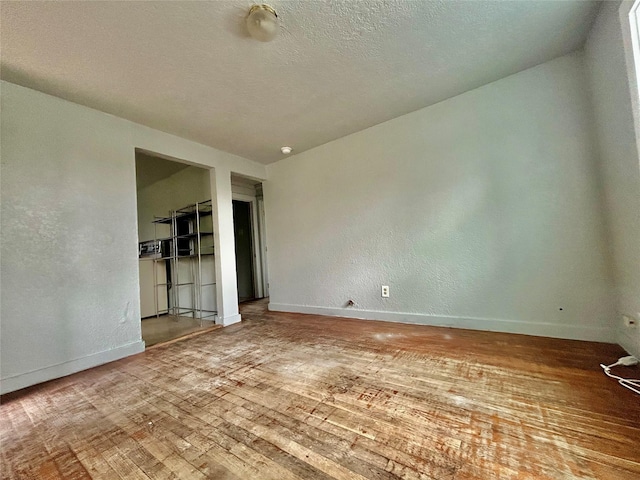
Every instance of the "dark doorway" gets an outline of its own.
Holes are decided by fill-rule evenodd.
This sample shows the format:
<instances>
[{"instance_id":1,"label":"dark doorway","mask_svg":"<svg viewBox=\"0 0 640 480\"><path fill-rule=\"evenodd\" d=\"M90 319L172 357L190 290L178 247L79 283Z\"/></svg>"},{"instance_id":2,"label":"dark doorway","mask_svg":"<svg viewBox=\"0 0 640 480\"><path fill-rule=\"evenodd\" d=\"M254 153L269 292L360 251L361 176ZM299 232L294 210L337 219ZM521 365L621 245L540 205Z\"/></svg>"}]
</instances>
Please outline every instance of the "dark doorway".
<instances>
[{"instance_id":1,"label":"dark doorway","mask_svg":"<svg viewBox=\"0 0 640 480\"><path fill-rule=\"evenodd\" d=\"M239 302L251 300L255 298L254 280L252 233L251 203L237 200L233 200L233 209L237 281L238 295Z\"/></svg>"}]
</instances>

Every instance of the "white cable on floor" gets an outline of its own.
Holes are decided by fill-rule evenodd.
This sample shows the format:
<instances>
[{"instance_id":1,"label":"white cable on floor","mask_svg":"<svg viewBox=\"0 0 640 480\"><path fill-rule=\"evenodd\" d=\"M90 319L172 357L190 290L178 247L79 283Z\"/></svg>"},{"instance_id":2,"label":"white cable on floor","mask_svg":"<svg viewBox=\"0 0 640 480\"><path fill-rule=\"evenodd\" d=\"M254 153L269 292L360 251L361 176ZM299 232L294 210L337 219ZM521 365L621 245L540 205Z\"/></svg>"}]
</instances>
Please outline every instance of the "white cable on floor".
<instances>
[{"instance_id":1,"label":"white cable on floor","mask_svg":"<svg viewBox=\"0 0 640 480\"><path fill-rule=\"evenodd\" d=\"M638 359L632 356L625 356L627 357L622 357L616 362L610 365L599 364L603 369L604 373L608 376L617 380L619 384L626 388L627 388L640 395L640 380L634 379L628 379L615 375L611 373L611 368L617 366L633 366L639 363Z\"/></svg>"}]
</instances>

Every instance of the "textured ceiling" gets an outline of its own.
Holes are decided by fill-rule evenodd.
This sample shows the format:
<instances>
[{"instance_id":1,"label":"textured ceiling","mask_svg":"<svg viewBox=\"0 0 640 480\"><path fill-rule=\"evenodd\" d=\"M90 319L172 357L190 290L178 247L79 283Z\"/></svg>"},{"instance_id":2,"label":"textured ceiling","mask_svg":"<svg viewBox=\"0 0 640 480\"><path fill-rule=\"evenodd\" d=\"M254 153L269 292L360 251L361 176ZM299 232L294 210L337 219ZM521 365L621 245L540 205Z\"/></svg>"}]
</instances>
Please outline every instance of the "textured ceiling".
<instances>
[{"instance_id":1,"label":"textured ceiling","mask_svg":"<svg viewBox=\"0 0 640 480\"><path fill-rule=\"evenodd\" d=\"M26 2L0 2L1 78L264 163L281 159L280 145L290 145L299 152L431 104L580 48L597 10L597 3L585 1L464 1L360 0L272 1L281 19L281 34L271 43L260 43L246 36L242 21L252 1L201 2Z\"/></svg>"}]
</instances>

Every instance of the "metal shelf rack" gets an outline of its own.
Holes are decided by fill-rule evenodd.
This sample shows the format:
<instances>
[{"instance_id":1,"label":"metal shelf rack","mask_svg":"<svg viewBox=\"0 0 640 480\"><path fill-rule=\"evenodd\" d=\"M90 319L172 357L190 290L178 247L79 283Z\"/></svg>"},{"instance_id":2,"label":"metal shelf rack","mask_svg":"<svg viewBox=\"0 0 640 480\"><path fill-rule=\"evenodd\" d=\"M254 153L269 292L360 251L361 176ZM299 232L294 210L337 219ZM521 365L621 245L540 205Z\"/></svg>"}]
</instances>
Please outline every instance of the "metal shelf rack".
<instances>
[{"instance_id":1,"label":"metal shelf rack","mask_svg":"<svg viewBox=\"0 0 640 480\"><path fill-rule=\"evenodd\" d=\"M214 237L212 221L212 204L210 199L172 211L169 216L155 218L154 223L159 254L154 260L154 277L157 281L156 269L160 268L159 261L167 262L168 268L167 283L156 283L154 288L156 300L156 314L168 313L177 316L185 316L199 319L201 321L215 321L217 317L217 310L215 272L215 250L213 242ZM158 311L158 288L167 288L169 302L167 311ZM158 238L158 228L161 224L169 226L169 237Z\"/></svg>"}]
</instances>

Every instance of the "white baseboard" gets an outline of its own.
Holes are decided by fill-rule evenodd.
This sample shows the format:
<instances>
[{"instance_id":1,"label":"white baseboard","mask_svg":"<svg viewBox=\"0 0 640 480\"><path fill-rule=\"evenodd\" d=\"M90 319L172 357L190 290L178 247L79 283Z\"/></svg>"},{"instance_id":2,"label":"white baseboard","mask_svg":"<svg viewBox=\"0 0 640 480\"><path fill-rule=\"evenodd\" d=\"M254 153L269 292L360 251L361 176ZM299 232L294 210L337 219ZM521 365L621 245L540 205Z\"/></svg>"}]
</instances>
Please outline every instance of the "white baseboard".
<instances>
[{"instance_id":1,"label":"white baseboard","mask_svg":"<svg viewBox=\"0 0 640 480\"><path fill-rule=\"evenodd\" d=\"M633 335L627 335L625 331L620 331L618 336L617 343L627 352L640 360L640 341L633 338ZM633 333L638 333L637 331Z\"/></svg>"},{"instance_id":2,"label":"white baseboard","mask_svg":"<svg viewBox=\"0 0 640 480\"><path fill-rule=\"evenodd\" d=\"M557 338L592 341L607 343L616 343L616 335L612 328L601 327L545 323L474 317L463 317L423 314L362 310L350 308L337 308L274 303L272 301L269 305L269 310L274 311L336 316L360 319L373 320L446 327L530 335Z\"/></svg>"},{"instance_id":3,"label":"white baseboard","mask_svg":"<svg viewBox=\"0 0 640 480\"><path fill-rule=\"evenodd\" d=\"M84 370L100 365L124 358L144 351L145 347L145 342L141 340L117 348L93 354L77 359L72 360L33 371L1 379L0 382L0 394L8 393L43 382L62 377Z\"/></svg>"},{"instance_id":4,"label":"white baseboard","mask_svg":"<svg viewBox=\"0 0 640 480\"><path fill-rule=\"evenodd\" d=\"M232 325L241 322L241 315L239 314L234 314L236 315L231 315L223 318L219 318L220 322L224 327Z\"/></svg>"}]
</instances>

